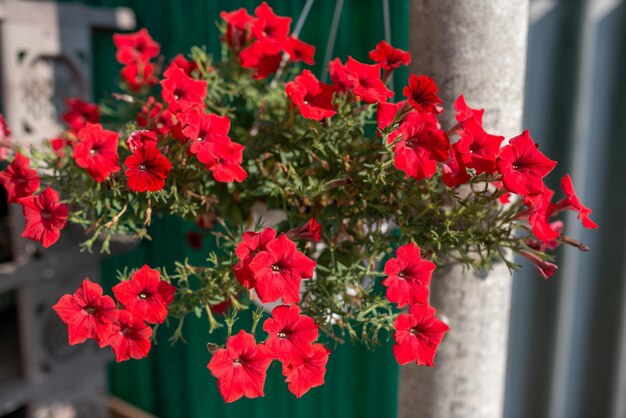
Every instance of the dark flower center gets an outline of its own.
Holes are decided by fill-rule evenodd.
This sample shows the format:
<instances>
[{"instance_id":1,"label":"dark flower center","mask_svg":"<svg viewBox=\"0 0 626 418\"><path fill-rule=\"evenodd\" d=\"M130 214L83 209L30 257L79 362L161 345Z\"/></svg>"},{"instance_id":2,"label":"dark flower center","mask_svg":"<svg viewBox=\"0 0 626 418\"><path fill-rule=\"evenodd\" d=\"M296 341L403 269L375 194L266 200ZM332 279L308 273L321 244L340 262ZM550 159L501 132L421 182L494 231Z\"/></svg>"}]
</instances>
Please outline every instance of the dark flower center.
<instances>
[{"instance_id":1,"label":"dark flower center","mask_svg":"<svg viewBox=\"0 0 626 418\"><path fill-rule=\"evenodd\" d=\"M176 88L173 93L176 100L180 100L183 96L184 98L184 90L179 87L180 88Z\"/></svg>"},{"instance_id":2,"label":"dark flower center","mask_svg":"<svg viewBox=\"0 0 626 418\"><path fill-rule=\"evenodd\" d=\"M280 271L280 266L276 265L273 265L272 267L272 271Z\"/></svg>"},{"instance_id":3,"label":"dark flower center","mask_svg":"<svg viewBox=\"0 0 626 418\"><path fill-rule=\"evenodd\" d=\"M44 219L49 219L53 216L52 215L49 211L45 210L41 212L41 217Z\"/></svg>"},{"instance_id":4,"label":"dark flower center","mask_svg":"<svg viewBox=\"0 0 626 418\"><path fill-rule=\"evenodd\" d=\"M419 91L414 91L412 95L413 100L418 103L424 103L426 102L426 98L424 97L423 92L418 90Z\"/></svg>"},{"instance_id":5,"label":"dark flower center","mask_svg":"<svg viewBox=\"0 0 626 418\"><path fill-rule=\"evenodd\" d=\"M417 148L419 144L419 142L418 138L413 137L411 138L407 138L407 140L405 142L407 147L413 149Z\"/></svg>"},{"instance_id":6,"label":"dark flower center","mask_svg":"<svg viewBox=\"0 0 626 418\"><path fill-rule=\"evenodd\" d=\"M146 166L143 164L141 164L138 166L139 170L144 171L146 170Z\"/></svg>"},{"instance_id":7,"label":"dark flower center","mask_svg":"<svg viewBox=\"0 0 626 418\"><path fill-rule=\"evenodd\" d=\"M279 338L286 338L287 336L288 335L284 332L278 332L277 335Z\"/></svg>"},{"instance_id":8,"label":"dark flower center","mask_svg":"<svg viewBox=\"0 0 626 418\"><path fill-rule=\"evenodd\" d=\"M360 79L359 82L363 88L368 89L373 86L372 85L372 84L368 78L363 78L365 79Z\"/></svg>"},{"instance_id":9,"label":"dark flower center","mask_svg":"<svg viewBox=\"0 0 626 418\"><path fill-rule=\"evenodd\" d=\"M139 296L139 299L143 300L147 299L149 295L148 294L148 293L144 291L144 292L139 293L138 298Z\"/></svg>"},{"instance_id":10,"label":"dark flower center","mask_svg":"<svg viewBox=\"0 0 626 418\"><path fill-rule=\"evenodd\" d=\"M88 306L84 308L84 310L88 315L92 315L96 312L96 308L92 306Z\"/></svg>"},{"instance_id":11,"label":"dark flower center","mask_svg":"<svg viewBox=\"0 0 626 418\"><path fill-rule=\"evenodd\" d=\"M99 153L101 148L103 148L99 145L94 145L89 151L89 155L92 156L93 156Z\"/></svg>"}]
</instances>

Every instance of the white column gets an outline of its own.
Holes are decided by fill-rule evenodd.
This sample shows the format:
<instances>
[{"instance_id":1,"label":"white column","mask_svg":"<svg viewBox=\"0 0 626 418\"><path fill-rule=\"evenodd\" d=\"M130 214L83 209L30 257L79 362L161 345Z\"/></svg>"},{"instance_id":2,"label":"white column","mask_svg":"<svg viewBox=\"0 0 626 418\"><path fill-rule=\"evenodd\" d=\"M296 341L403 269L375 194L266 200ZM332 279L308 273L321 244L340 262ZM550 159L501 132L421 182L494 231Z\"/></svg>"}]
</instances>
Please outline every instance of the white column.
<instances>
[{"instance_id":1,"label":"white column","mask_svg":"<svg viewBox=\"0 0 626 418\"><path fill-rule=\"evenodd\" d=\"M470 106L486 109L484 121L486 131L509 138L521 132L529 6L527 0L412 0L410 43L412 58L412 72L431 76L435 79L446 108L441 120L444 127L455 125L452 103L462 92ZM462 418L494 418L502 416L506 362L511 282L510 274L503 264L498 264L493 271L479 276L455 264L437 270L432 281L430 302L448 322L451 328L440 346L433 368L410 366L401 367L399 416L403 418L457 417Z\"/></svg>"}]
</instances>

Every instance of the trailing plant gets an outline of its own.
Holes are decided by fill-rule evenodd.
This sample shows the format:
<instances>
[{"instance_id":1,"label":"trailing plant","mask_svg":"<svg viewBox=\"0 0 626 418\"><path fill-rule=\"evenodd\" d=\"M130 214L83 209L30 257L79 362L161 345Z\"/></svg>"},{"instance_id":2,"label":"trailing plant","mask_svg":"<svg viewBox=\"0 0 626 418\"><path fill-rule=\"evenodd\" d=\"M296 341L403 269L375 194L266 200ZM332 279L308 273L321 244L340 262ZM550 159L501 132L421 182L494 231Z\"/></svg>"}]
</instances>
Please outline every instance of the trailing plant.
<instances>
[{"instance_id":1,"label":"trailing plant","mask_svg":"<svg viewBox=\"0 0 626 418\"><path fill-rule=\"evenodd\" d=\"M586 246L563 234L563 222L554 218L564 210L574 210L585 227L597 227L576 195L569 175L562 179L563 198L553 202L554 193L542 181L558 164L544 155L526 131L511 139L485 132L482 121L483 110L468 107L462 94L447 112L455 112L457 124L443 127L437 118L444 110L434 79L411 73L400 101L386 85L394 70L411 62L409 54L382 41L369 54L373 63L335 59L328 64L332 84L323 83L300 64L312 65L315 48L290 34L291 18L277 16L265 2L251 15L244 9L222 14L222 54L214 58L195 46L187 57L178 55L163 68L159 45L145 31L114 36L118 61L122 64L120 92L99 106L73 98L67 101L66 130L45 146L24 150L10 143L8 129L2 121L0 155L10 162L0 177L10 202L20 204L27 222L22 236L48 247L57 241L66 222L82 225L86 233L83 249L107 252L112 238L121 235L150 240L150 225L155 218L169 213L197 223L215 236L219 247L207 254L206 264L192 265L183 259L172 269L146 267L121 274L110 298L99 285L86 279L74 295L64 295L53 308L68 327L70 345L94 338L102 347L111 346L118 361L147 357L157 326L167 319L179 321L172 338L182 338L182 323L188 315L208 316L209 332L226 325L229 339L210 343L212 358L208 366L226 402L262 395L266 370L275 359L280 362L290 390L298 397L322 383L330 350L316 340L320 331L337 342L354 339L373 346L394 336L393 353L398 362L432 366L437 348L448 328L428 302L430 279L437 265L460 262L469 269L485 270L502 261L515 270L511 252L524 256L546 280L557 268L549 252L564 242L586 251ZM252 315L252 329L238 330L238 317ZM258 208L276 212L281 219L269 225ZM189 246L202 247L203 234L189 234ZM276 305L270 314L250 307Z\"/></svg>"}]
</instances>

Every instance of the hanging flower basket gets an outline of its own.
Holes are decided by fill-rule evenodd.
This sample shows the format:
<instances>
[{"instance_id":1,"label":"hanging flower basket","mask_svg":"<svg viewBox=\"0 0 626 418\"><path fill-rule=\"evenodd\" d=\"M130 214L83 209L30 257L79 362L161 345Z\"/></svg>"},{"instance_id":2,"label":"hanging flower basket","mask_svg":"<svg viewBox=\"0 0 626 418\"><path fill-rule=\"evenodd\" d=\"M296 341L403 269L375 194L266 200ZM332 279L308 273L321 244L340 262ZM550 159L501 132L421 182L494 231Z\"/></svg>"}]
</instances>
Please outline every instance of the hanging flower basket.
<instances>
[{"instance_id":1,"label":"hanging flower basket","mask_svg":"<svg viewBox=\"0 0 626 418\"><path fill-rule=\"evenodd\" d=\"M428 301L432 272L444 263L459 263L478 272L503 261L511 270L519 267L507 257L511 250L529 260L545 280L557 270L549 252L564 243L586 250L586 246L563 234L563 223L554 218L564 210L574 210L585 227L596 228L588 210L577 198L569 176L562 177L562 198L556 201L543 180L558 164L545 156L527 131L509 140L482 129L483 110L470 108L462 95L451 105L440 100L435 82L427 76L411 74L399 98L386 86L394 70L411 62L409 54L382 41L370 53L371 63L336 58L329 63L330 83L321 82L312 72L299 66L313 64L315 48L290 34L291 18L277 16L265 2L250 15L245 9L222 13L222 54L214 58L197 46L167 63L159 57L160 47L146 31L114 36L118 61L122 64L120 92L99 106L76 99L67 100L66 131L49 141L48 147L23 150L11 144L8 129L0 117L0 156L10 162L0 176L10 202L21 205L27 222L22 237L38 241L47 248L56 242L67 222L84 226L86 237L83 249L108 251L111 237L119 235L148 239L151 219L168 213L197 222L216 237L220 251L208 253L204 265L191 265L182 259L173 270L147 265L135 271L121 273L110 297L87 278L74 294L63 295L53 308L68 328L69 345L93 339L103 348L111 347L118 362L148 356L159 323L178 320L173 339L182 338L182 323L188 315L209 316L209 331L226 326L229 338L208 344L213 357L208 365L226 402L262 396L267 367L279 361L290 391L297 397L322 384L332 341L357 340L375 347L381 340L394 339L393 354L399 363L432 366L438 346L450 330ZM271 226L254 220L252 208L261 203L284 218ZM441 126L437 118L444 109L457 115L455 126ZM251 329L239 329L238 317L252 316ZM190 234L188 245L201 248L202 236ZM270 313L256 305L279 303Z\"/></svg>"}]
</instances>

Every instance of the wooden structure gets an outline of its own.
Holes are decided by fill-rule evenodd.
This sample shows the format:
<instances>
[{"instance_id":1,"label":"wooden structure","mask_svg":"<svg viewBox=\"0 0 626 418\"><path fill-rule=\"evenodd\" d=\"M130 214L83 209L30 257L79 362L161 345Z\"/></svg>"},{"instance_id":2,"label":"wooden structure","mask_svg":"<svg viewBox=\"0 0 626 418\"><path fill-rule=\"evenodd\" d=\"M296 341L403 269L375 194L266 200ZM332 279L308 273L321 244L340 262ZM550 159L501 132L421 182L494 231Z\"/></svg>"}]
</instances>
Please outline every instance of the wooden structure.
<instances>
[{"instance_id":1,"label":"wooden structure","mask_svg":"<svg viewBox=\"0 0 626 418\"><path fill-rule=\"evenodd\" d=\"M50 308L62 294L72 292L86 276L97 281L99 277L99 256L79 253L78 244L83 237L79 231L69 228L65 230L61 240L50 249L42 252L38 246L19 238L23 223L18 205L7 206L5 195L0 195L0 212L3 236L0 247L0 417L65 418L96 418L109 416L101 395L105 388L105 366L110 356L92 343L69 347L65 328ZM51 1L0 0L0 83L1 109L11 127L13 141L23 146L37 144L61 131L59 118L63 110L63 99L72 95L90 100L92 92L91 67L91 29L133 29L135 15L128 9L99 9L77 4L61 4Z\"/></svg>"}]
</instances>

